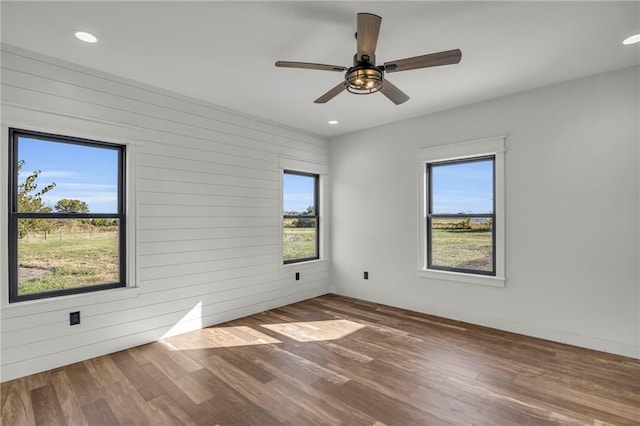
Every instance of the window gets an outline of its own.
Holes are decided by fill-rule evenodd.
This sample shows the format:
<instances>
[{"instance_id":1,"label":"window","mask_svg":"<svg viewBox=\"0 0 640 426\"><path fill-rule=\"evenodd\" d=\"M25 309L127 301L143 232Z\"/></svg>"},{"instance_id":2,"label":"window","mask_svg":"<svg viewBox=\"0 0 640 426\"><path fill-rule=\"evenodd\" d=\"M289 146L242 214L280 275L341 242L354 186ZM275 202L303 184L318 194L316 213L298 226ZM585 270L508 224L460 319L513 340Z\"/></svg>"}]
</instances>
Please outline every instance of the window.
<instances>
[{"instance_id":1,"label":"window","mask_svg":"<svg viewBox=\"0 0 640 426\"><path fill-rule=\"evenodd\" d=\"M493 224L495 223L494 192L494 165L495 157L485 157L441 162L427 163L428 201L427 228L427 268L488 275L495 275L495 237Z\"/></svg>"},{"instance_id":2,"label":"window","mask_svg":"<svg viewBox=\"0 0 640 426\"><path fill-rule=\"evenodd\" d=\"M284 170L283 181L283 259L285 264L319 259L319 205L318 201L319 175L315 174Z\"/></svg>"},{"instance_id":3,"label":"window","mask_svg":"<svg viewBox=\"0 0 640 426\"><path fill-rule=\"evenodd\" d=\"M504 287L505 280L504 155L504 137L494 138L419 149L420 220L420 247L418 272L420 276L476 284Z\"/></svg>"},{"instance_id":4,"label":"window","mask_svg":"<svg viewBox=\"0 0 640 426\"><path fill-rule=\"evenodd\" d=\"M9 301L13 302L126 286L125 259L126 236L125 195L125 148L121 145L14 129L9 129L10 149L9 234Z\"/></svg>"}]
</instances>

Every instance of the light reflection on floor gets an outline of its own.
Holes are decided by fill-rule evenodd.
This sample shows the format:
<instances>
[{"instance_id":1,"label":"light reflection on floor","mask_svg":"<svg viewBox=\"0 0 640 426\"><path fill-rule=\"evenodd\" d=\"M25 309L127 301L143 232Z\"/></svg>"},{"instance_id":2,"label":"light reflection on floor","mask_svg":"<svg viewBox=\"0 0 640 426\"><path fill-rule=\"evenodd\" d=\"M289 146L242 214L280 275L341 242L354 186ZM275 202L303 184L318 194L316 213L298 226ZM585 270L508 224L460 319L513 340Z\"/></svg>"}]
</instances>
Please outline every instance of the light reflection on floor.
<instances>
[{"instance_id":1,"label":"light reflection on floor","mask_svg":"<svg viewBox=\"0 0 640 426\"><path fill-rule=\"evenodd\" d=\"M261 326L300 342L322 341L335 340L340 339L348 335L365 327L365 326L352 321L341 319L339 320L329 320L272 324L262 324Z\"/></svg>"},{"instance_id":2,"label":"light reflection on floor","mask_svg":"<svg viewBox=\"0 0 640 426\"><path fill-rule=\"evenodd\" d=\"M247 326L232 326L230 327L212 327L206 328L195 333L188 333L166 339L167 342L179 350L187 350L217 348L281 343L281 341Z\"/></svg>"},{"instance_id":3,"label":"light reflection on floor","mask_svg":"<svg viewBox=\"0 0 640 426\"><path fill-rule=\"evenodd\" d=\"M164 339L164 345L174 350L188 350L222 348L283 343L279 340L248 326L222 326L205 328L195 333L188 333ZM365 327L365 326L352 321L342 319L338 320L328 320L301 322L290 322L271 324L263 324L260 326L300 342L330 341L340 339Z\"/></svg>"}]
</instances>

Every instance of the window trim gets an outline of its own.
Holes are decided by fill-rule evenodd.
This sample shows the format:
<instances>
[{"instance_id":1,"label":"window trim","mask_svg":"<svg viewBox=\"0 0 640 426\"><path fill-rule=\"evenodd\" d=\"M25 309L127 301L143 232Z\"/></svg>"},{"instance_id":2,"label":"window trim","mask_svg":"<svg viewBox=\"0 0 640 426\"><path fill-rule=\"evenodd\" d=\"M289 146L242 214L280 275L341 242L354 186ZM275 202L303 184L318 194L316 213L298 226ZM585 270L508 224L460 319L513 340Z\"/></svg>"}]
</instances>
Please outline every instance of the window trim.
<instances>
[{"instance_id":1,"label":"window trim","mask_svg":"<svg viewBox=\"0 0 640 426\"><path fill-rule=\"evenodd\" d=\"M128 158L126 145L89 139L8 127L8 134L9 159L8 164L8 266L8 303L20 302L93 292L110 289L127 287L128 269L128 243L127 202L128 192L126 187L127 181ZM119 223L118 237L119 265L119 281L114 283L105 283L22 295L18 295L18 222L20 218L69 219L94 218L107 218L118 219ZM47 141L116 150L118 154L118 205L116 213L42 213L18 212L17 197L18 184L15 167L17 163L17 146L19 137L25 137Z\"/></svg>"},{"instance_id":2,"label":"window trim","mask_svg":"<svg viewBox=\"0 0 640 426\"><path fill-rule=\"evenodd\" d=\"M291 259L283 259L283 264L287 265L304 262L314 261L320 259L320 237L321 233L320 214L320 198L319 194L320 184L320 174L287 169L284 169L282 175L284 181L284 175L288 174L301 176L312 177L314 178L314 215L288 215L284 214L284 205L283 208L283 219L293 218L294 219L315 219L316 223L316 227L315 256L311 257ZM284 182L283 184L283 198L284 196Z\"/></svg>"},{"instance_id":3,"label":"window trim","mask_svg":"<svg viewBox=\"0 0 640 426\"><path fill-rule=\"evenodd\" d=\"M289 155L281 154L278 158L277 172L279 177L280 188L279 208L280 212L278 241L280 257L278 263L280 270L300 270L300 268L309 268L315 265L324 263L329 259L330 253L330 246L328 238L331 224L328 218L330 214L330 201L328 197L329 191L328 183L329 181L329 169L328 165L320 160L313 160L306 158L301 158ZM301 263L284 264L283 259L283 224L282 217L284 213L283 208L284 184L284 170L296 170L319 175L319 186L318 195L320 203L318 211L322 225L322 229L318 236L320 244L319 251L319 258Z\"/></svg>"},{"instance_id":4,"label":"window trim","mask_svg":"<svg viewBox=\"0 0 640 426\"><path fill-rule=\"evenodd\" d=\"M417 155L418 165L419 210L418 212L419 228L418 245L418 276L449 281L498 287L505 287L506 282L505 241L505 171L504 167L505 149L505 136L489 138L429 147L420 148ZM495 275L480 274L474 271L456 271L430 268L428 262L427 218L429 211L429 206L427 164L468 160L490 156L494 156L494 242L494 249Z\"/></svg>"}]
</instances>

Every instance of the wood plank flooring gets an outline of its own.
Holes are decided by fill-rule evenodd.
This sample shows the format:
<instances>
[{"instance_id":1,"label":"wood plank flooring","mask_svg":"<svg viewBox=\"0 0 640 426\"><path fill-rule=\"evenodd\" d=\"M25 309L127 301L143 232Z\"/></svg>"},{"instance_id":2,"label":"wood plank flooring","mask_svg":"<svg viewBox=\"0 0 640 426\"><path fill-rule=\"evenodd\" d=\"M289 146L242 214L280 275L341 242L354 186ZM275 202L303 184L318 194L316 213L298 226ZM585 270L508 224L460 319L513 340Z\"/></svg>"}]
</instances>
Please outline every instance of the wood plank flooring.
<instances>
[{"instance_id":1,"label":"wood plank flooring","mask_svg":"<svg viewBox=\"0 0 640 426\"><path fill-rule=\"evenodd\" d=\"M315 424L392 425L640 425L640 367L637 360L564 345L334 295L327 295L216 326L1 384L1 412L4 425L233 425L266 424L311 425Z\"/></svg>"}]
</instances>

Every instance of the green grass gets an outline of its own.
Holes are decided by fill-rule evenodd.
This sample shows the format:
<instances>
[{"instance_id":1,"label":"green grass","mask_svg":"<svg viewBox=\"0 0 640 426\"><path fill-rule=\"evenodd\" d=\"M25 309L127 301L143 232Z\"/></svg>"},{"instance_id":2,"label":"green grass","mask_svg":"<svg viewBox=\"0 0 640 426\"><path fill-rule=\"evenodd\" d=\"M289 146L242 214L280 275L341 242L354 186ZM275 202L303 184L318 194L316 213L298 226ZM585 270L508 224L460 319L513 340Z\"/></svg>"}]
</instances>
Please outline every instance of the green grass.
<instances>
[{"instance_id":1,"label":"green grass","mask_svg":"<svg viewBox=\"0 0 640 426\"><path fill-rule=\"evenodd\" d=\"M433 241L432 252L432 264L435 266L470 269L484 271L491 271L493 267L492 264L492 235L490 231L486 230L454 230L434 229L432 237Z\"/></svg>"},{"instance_id":2,"label":"green grass","mask_svg":"<svg viewBox=\"0 0 640 426\"><path fill-rule=\"evenodd\" d=\"M48 271L47 275L19 282L19 291L21 295L118 281L118 232L68 233L63 232L50 233L47 239L30 237L19 241L19 267L24 268L35 268ZM433 265L438 266L488 271L492 270L491 245L491 232L483 230L460 230L436 229L433 233ZM287 260L316 257L316 228L283 228L283 259Z\"/></svg>"},{"instance_id":3,"label":"green grass","mask_svg":"<svg viewBox=\"0 0 640 426\"><path fill-rule=\"evenodd\" d=\"M316 257L316 232L315 228L285 228L283 230L283 259L287 260Z\"/></svg>"},{"instance_id":4,"label":"green grass","mask_svg":"<svg viewBox=\"0 0 640 426\"><path fill-rule=\"evenodd\" d=\"M118 232L92 233L71 233L57 232L49 235L47 239L37 238L23 239L19 241L18 254L18 263L21 268L36 268L48 271L50 273L38 278L29 279L19 283L18 291L21 295L47 291L58 290L102 283L111 283L119 281L118 270L119 266L118 251Z\"/></svg>"}]
</instances>

